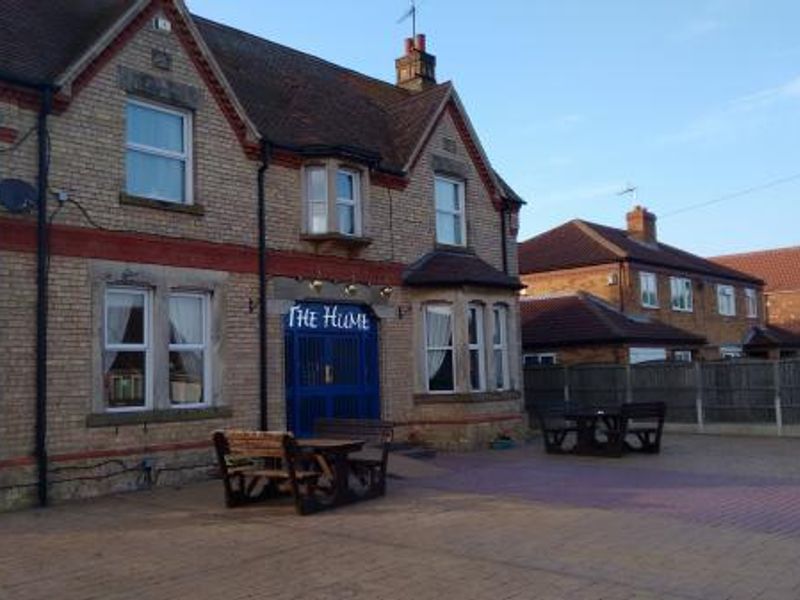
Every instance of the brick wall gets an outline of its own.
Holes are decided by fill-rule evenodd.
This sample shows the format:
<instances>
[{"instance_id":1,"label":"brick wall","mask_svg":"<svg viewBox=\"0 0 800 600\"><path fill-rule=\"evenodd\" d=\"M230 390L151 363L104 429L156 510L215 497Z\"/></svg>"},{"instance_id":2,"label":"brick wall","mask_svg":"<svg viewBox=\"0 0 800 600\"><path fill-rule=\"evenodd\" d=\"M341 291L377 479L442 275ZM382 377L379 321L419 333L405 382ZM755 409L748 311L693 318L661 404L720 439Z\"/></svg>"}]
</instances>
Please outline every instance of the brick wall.
<instances>
[{"instance_id":1,"label":"brick wall","mask_svg":"<svg viewBox=\"0 0 800 600\"><path fill-rule=\"evenodd\" d=\"M800 290L782 291L770 292L766 294L766 310L768 323L779 326L784 326L791 327L795 330L800 330Z\"/></svg>"}]
</instances>

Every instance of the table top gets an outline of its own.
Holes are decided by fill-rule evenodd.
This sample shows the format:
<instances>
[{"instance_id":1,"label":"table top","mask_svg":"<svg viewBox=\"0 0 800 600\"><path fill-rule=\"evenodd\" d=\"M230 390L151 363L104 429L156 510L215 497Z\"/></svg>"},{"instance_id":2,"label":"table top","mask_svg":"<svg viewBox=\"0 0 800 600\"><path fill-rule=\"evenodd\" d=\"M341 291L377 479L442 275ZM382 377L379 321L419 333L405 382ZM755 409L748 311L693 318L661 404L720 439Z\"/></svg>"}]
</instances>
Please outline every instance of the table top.
<instances>
[{"instance_id":1,"label":"table top","mask_svg":"<svg viewBox=\"0 0 800 600\"><path fill-rule=\"evenodd\" d=\"M336 452L350 452L360 450L365 444L365 440L351 439L319 438L300 438L296 440L298 448L315 451Z\"/></svg>"}]
</instances>

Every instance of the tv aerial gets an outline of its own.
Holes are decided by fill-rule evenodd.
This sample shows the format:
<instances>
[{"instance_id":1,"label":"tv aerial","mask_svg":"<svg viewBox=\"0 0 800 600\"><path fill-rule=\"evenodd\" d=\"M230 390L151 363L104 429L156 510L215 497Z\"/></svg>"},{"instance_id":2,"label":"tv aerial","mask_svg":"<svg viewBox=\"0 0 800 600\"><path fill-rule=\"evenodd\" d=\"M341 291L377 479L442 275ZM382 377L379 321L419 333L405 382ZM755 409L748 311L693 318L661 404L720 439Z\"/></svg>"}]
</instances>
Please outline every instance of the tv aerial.
<instances>
[{"instance_id":1,"label":"tv aerial","mask_svg":"<svg viewBox=\"0 0 800 600\"><path fill-rule=\"evenodd\" d=\"M617 196L630 196L636 203L638 196L638 186L633 185L628 183L624 189L617 193Z\"/></svg>"},{"instance_id":2,"label":"tv aerial","mask_svg":"<svg viewBox=\"0 0 800 600\"><path fill-rule=\"evenodd\" d=\"M13 214L28 212L36 205L37 195L36 188L24 181L19 179L9 178L0 180L0 204L9 212Z\"/></svg>"},{"instance_id":3,"label":"tv aerial","mask_svg":"<svg viewBox=\"0 0 800 600\"><path fill-rule=\"evenodd\" d=\"M402 23L411 18L412 22L412 37L415 37L416 33L416 24L417 4L417 0L411 0L411 5L409 9L397 20L397 24Z\"/></svg>"}]
</instances>

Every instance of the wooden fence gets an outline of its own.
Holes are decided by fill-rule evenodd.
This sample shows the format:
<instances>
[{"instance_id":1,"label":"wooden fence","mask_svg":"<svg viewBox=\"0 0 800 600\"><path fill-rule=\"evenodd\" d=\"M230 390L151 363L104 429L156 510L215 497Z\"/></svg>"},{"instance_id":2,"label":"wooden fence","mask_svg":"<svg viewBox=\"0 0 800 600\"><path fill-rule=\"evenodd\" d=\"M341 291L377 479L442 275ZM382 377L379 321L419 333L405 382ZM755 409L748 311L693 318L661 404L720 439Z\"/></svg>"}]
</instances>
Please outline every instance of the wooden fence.
<instances>
[{"instance_id":1,"label":"wooden fence","mask_svg":"<svg viewBox=\"0 0 800 600\"><path fill-rule=\"evenodd\" d=\"M598 364L573 366L526 366L525 371L525 398L529 412L542 407L551 407L567 403L579 406L612 406L634 401L661 401L667 404L668 423L692 425L699 431L712 430L715 425L766 426L780 435L793 426L800 426L800 360L775 361L759 360L738 360L734 361L683 363L678 362L631 365Z\"/></svg>"}]
</instances>

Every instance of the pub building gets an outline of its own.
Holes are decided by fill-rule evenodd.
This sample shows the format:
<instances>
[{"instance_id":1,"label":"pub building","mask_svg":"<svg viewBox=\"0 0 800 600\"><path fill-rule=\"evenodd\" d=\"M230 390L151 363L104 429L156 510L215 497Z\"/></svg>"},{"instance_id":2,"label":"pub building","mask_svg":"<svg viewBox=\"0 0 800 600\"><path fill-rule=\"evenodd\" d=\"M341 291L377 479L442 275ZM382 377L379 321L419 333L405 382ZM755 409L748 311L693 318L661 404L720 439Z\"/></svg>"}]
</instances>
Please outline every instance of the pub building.
<instances>
[{"instance_id":1,"label":"pub building","mask_svg":"<svg viewBox=\"0 0 800 600\"><path fill-rule=\"evenodd\" d=\"M0 205L0 355L4 374L0 426L0 508L101 493L203 477L211 460L210 433L222 428L266 428L308 435L319 417L379 418L394 422L396 439L455 449L483 447L497 434L523 425L516 242L518 214L523 202L493 169L452 82L436 82L436 62L421 34L406 40L391 84L189 13L181 0L100 0L90 3L61 3L46 12L27 0L7 0L0 9L0 55L8 57L0 77L0 188L25 191ZM38 43L12 24L20 22L47 41L48 52L32 54Z\"/></svg>"}]
</instances>

